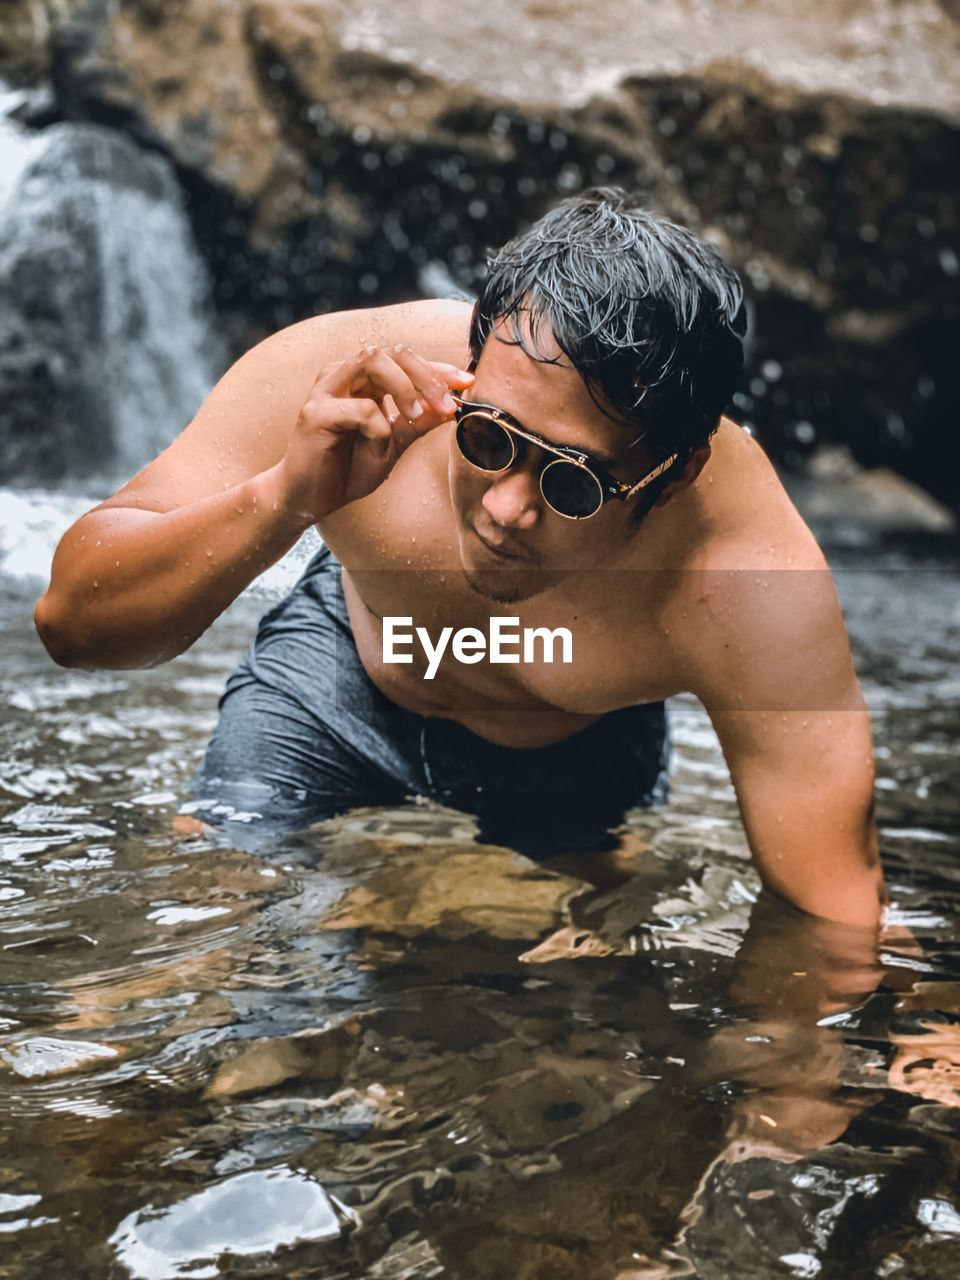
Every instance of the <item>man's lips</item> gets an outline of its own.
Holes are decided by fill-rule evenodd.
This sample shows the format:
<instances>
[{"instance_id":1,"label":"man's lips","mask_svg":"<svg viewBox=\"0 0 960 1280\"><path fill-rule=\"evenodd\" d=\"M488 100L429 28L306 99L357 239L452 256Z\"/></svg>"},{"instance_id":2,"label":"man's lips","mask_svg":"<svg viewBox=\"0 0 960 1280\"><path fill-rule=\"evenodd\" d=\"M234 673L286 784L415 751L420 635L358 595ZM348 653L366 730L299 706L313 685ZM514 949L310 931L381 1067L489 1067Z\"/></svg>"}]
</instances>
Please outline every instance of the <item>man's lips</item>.
<instances>
[{"instance_id":1,"label":"man's lips","mask_svg":"<svg viewBox=\"0 0 960 1280\"><path fill-rule=\"evenodd\" d=\"M472 525L468 526L477 538L489 551L500 559L527 562L531 560L530 555L512 544L499 539L494 539L484 535Z\"/></svg>"}]
</instances>

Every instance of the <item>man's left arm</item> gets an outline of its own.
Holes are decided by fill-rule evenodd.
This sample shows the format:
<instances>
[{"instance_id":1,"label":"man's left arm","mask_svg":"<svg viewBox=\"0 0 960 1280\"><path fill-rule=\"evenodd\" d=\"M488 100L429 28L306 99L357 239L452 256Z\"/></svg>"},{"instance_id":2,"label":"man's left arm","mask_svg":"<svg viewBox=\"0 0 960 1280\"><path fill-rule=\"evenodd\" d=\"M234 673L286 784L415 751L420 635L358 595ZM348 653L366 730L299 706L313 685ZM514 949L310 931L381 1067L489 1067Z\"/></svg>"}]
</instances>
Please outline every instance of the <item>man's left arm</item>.
<instances>
[{"instance_id":1,"label":"man's left arm","mask_svg":"<svg viewBox=\"0 0 960 1280\"><path fill-rule=\"evenodd\" d=\"M765 887L808 913L843 923L876 927L885 897L874 816L874 767L869 718L852 665L847 637L828 570L750 574L751 607L723 612L744 619L743 630L731 635L727 623L715 627L705 688L699 692L717 732L731 774L752 855Z\"/></svg>"}]
</instances>

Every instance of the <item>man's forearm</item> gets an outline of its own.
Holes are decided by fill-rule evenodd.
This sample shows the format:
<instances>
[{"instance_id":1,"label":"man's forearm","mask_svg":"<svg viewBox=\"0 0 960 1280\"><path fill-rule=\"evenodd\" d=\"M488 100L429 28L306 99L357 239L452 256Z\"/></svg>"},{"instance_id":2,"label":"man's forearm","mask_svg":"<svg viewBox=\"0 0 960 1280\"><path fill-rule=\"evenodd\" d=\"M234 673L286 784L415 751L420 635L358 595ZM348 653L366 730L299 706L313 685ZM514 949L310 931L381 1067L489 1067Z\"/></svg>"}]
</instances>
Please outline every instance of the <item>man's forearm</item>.
<instances>
[{"instance_id":1,"label":"man's forearm","mask_svg":"<svg viewBox=\"0 0 960 1280\"><path fill-rule=\"evenodd\" d=\"M844 1033L829 1020L864 1000L884 978L874 928L840 924L799 911L769 894L762 894L751 915L750 926L736 959L728 990L728 1007L737 1017L714 1031L691 1066L694 1077L711 1083L720 1080L734 1082L738 1094L731 1111L727 1159L739 1159L750 1154L798 1154L815 1149L836 1138L866 1099L866 1095L844 1093L841 1088L844 1053Z\"/></svg>"},{"instance_id":2,"label":"man's forearm","mask_svg":"<svg viewBox=\"0 0 960 1280\"><path fill-rule=\"evenodd\" d=\"M804 1019L818 1020L851 1008L872 992L884 977L879 957L879 930L871 925L845 924L810 914L764 891L753 908L749 928L736 959L729 990L732 1002L743 1015L759 1022Z\"/></svg>"},{"instance_id":3,"label":"man's forearm","mask_svg":"<svg viewBox=\"0 0 960 1280\"><path fill-rule=\"evenodd\" d=\"M249 583L293 546L310 521L279 507L274 467L228 490L166 512L119 506L99 508L85 516L67 532L55 556L50 587L36 607L35 620L42 641L54 660L64 666L121 669L154 665L184 652Z\"/></svg>"}]
</instances>

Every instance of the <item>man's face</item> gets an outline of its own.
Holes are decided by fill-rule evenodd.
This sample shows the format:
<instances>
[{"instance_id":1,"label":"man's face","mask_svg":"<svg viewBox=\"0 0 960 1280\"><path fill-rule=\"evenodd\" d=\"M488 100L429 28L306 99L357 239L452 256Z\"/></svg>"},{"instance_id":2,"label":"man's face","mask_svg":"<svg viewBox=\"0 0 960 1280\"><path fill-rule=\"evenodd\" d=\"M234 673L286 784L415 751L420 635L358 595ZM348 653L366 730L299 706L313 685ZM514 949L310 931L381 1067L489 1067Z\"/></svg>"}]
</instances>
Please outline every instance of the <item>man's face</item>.
<instances>
[{"instance_id":1,"label":"man's face","mask_svg":"<svg viewBox=\"0 0 960 1280\"><path fill-rule=\"evenodd\" d=\"M607 502L596 515L584 520L569 520L554 512L543 499L539 483L540 472L554 456L532 445L525 445L511 468L494 474L477 469L463 457L451 432L449 479L463 569L470 585L483 597L505 603L527 599L559 583L567 573L613 566L633 533L629 517L638 498ZM556 347L557 365L534 360L518 346L497 340L496 333L486 342L468 398L502 408L526 429L553 445L577 448L598 461L619 480L638 480L654 464L641 443L630 447L631 432L605 416L591 398L582 380Z\"/></svg>"}]
</instances>

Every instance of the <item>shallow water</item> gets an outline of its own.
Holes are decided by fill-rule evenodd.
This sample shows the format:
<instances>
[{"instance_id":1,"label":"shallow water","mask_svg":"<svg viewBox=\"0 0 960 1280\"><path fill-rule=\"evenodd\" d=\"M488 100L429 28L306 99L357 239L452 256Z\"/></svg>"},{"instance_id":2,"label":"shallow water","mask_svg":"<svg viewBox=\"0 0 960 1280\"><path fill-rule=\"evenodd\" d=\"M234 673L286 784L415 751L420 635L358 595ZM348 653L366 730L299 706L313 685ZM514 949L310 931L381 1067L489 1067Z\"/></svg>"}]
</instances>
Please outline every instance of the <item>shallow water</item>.
<instances>
[{"instance_id":1,"label":"shallow water","mask_svg":"<svg viewBox=\"0 0 960 1280\"><path fill-rule=\"evenodd\" d=\"M877 735L883 857L897 914L922 942L924 957L899 956L900 992L887 985L818 1024L810 999L789 996L789 977L813 972L832 946L795 913L760 900L719 746L695 701L675 699L673 797L665 809L631 814L618 856L544 865L473 842L471 820L429 804L354 813L257 854L171 835L171 819L214 722L217 693L265 603L245 596L188 654L155 672L61 672L45 658L28 623L35 583L23 572L1 578L4 717L0 730L0 1117L0 1277L275 1277L637 1280L655 1276L955 1277L960 1266L960 882L956 764L960 572L953 543L838 550L832 557ZM730 989L734 968L766 976L776 1013L747 1021Z\"/></svg>"}]
</instances>

